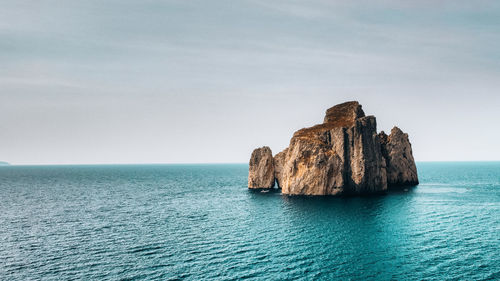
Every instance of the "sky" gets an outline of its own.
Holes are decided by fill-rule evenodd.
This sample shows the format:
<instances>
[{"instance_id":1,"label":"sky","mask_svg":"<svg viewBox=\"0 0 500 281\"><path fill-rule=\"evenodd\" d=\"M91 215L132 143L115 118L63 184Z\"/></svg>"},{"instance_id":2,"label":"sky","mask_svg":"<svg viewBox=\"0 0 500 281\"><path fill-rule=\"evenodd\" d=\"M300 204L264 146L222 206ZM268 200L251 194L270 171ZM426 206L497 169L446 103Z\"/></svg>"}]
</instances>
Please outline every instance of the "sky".
<instances>
[{"instance_id":1,"label":"sky","mask_svg":"<svg viewBox=\"0 0 500 281\"><path fill-rule=\"evenodd\" d=\"M388 132L395 124L409 134L416 161L461 161L500 160L500 1L429 1L241 0L237 1L81 0L0 0L0 160L17 164L203 163L246 163L254 148L267 145L276 153L287 147L293 131L322 122L325 109L345 101L358 100L367 115L376 115L378 129Z\"/></svg>"}]
</instances>

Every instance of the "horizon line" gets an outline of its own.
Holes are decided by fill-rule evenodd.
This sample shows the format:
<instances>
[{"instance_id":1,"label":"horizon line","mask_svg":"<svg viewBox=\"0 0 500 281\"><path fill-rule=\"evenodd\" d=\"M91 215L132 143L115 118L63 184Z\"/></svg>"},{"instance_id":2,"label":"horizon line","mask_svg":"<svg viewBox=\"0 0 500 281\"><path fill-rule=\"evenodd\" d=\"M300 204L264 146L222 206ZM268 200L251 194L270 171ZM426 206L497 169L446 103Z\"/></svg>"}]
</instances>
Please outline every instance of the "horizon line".
<instances>
[{"instance_id":1,"label":"horizon line","mask_svg":"<svg viewBox=\"0 0 500 281\"><path fill-rule=\"evenodd\" d=\"M25 164L16 164L5 162L8 165L0 165L0 167L19 166L113 166L124 165L122 166L131 165L230 165L234 164L245 165L249 164L245 162L188 162L184 163L180 162L150 163L47 163ZM425 160L423 161L414 161L417 163L463 163L486 162L500 162L500 160Z\"/></svg>"}]
</instances>

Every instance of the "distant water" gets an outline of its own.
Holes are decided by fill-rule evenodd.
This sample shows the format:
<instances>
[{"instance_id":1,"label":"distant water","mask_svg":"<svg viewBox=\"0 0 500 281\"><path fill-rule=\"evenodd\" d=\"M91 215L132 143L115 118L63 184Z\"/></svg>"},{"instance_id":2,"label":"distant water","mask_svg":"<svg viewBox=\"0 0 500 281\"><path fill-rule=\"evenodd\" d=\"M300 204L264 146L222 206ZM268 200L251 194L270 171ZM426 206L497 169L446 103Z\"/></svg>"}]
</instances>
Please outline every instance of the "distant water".
<instances>
[{"instance_id":1,"label":"distant water","mask_svg":"<svg viewBox=\"0 0 500 281\"><path fill-rule=\"evenodd\" d=\"M38 166L0 167L0 280L128 279L133 280L157 279L166 280L299 279L464 280L500 280L500 162L486 163L418 163L421 184L415 188L382 196L358 198L324 198L283 196L277 192L261 193L247 190L247 165Z\"/></svg>"}]
</instances>

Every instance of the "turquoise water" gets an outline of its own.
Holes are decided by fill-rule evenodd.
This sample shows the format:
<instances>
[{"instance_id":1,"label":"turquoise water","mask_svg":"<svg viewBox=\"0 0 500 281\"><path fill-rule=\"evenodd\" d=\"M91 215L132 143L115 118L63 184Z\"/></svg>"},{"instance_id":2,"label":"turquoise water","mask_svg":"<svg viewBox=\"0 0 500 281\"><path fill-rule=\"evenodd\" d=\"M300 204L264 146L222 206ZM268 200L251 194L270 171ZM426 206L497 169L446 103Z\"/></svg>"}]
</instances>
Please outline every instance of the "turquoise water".
<instances>
[{"instance_id":1,"label":"turquoise water","mask_svg":"<svg viewBox=\"0 0 500 281\"><path fill-rule=\"evenodd\" d=\"M500 162L480 163L418 163L421 185L408 191L392 192L384 196L349 198L288 197L276 192L263 193L246 190L247 165L34 166L0 167L0 280L119 279L141 280L150 279L173 280L289 279L420 280L500 280Z\"/></svg>"}]
</instances>

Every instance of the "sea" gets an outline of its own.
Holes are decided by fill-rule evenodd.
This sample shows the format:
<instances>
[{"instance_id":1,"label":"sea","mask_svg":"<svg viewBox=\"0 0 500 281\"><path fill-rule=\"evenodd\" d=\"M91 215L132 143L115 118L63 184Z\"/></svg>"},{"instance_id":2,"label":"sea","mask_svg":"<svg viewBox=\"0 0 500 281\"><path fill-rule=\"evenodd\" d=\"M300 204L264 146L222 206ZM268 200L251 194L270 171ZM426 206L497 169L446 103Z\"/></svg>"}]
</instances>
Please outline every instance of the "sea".
<instances>
[{"instance_id":1,"label":"sea","mask_svg":"<svg viewBox=\"0 0 500 281\"><path fill-rule=\"evenodd\" d=\"M169 165L108 165L16 166L0 167L0 280L321 280L500 280L500 162L417 162L420 185L369 197L307 197L282 195L278 190L264 192L247 189L248 164Z\"/></svg>"}]
</instances>

